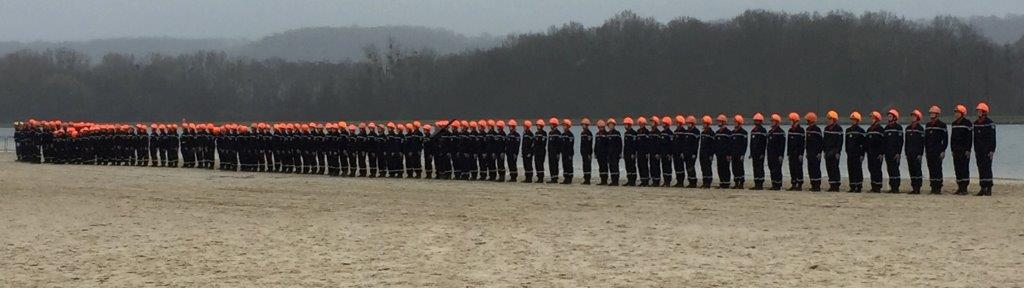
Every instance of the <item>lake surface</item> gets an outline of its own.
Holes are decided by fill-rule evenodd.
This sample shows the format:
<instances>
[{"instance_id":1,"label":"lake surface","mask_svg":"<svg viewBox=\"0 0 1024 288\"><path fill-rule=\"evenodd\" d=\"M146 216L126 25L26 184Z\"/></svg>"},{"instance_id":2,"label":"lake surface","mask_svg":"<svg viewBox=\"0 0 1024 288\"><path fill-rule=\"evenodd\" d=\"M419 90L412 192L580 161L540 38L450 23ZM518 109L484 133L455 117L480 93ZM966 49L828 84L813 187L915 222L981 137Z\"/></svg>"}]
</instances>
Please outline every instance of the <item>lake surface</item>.
<instances>
[{"instance_id":1,"label":"lake surface","mask_svg":"<svg viewBox=\"0 0 1024 288\"><path fill-rule=\"evenodd\" d=\"M1009 124L997 126L997 140L998 146L993 166L995 178L1024 179L1024 125ZM14 150L13 135L13 128L0 128L0 151L4 151L5 144L8 152ZM952 160L947 153L944 166L944 177L951 178L954 174ZM974 156L972 154L971 165L971 177L977 178L977 171ZM844 152L840 161L843 176L846 176L846 156ZM901 167L904 178L908 180L907 162L903 159ZM581 160L577 155L574 167L577 171L577 175L581 175ZM748 158L745 165L748 178L752 177L751 162ZM573 130L578 138L580 127L574 127ZM595 161L593 171L596 180L597 170ZM927 178L927 168L925 164L923 175ZM865 163L865 177L867 177L866 162ZM824 162L821 169L824 176ZM782 170L787 171L786 165Z\"/></svg>"}]
</instances>

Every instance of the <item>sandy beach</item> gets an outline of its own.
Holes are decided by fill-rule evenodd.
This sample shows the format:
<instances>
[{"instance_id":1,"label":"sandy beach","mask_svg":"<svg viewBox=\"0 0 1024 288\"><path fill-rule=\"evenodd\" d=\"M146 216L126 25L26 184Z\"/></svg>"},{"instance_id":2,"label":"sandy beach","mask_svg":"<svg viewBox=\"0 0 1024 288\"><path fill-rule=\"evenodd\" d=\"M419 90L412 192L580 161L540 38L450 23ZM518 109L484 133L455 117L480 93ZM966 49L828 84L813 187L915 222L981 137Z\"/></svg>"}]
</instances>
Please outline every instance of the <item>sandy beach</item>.
<instances>
[{"instance_id":1,"label":"sandy beach","mask_svg":"<svg viewBox=\"0 0 1024 288\"><path fill-rule=\"evenodd\" d=\"M335 178L318 176L224 172L193 169L39 165L16 163L11 153L0 154L0 287L278 287L396 286L429 287L629 287L646 286L687 287L1022 287L1024 278L1024 182L998 180L994 197L952 196L952 180L942 196L611 187L416 180Z\"/></svg>"}]
</instances>

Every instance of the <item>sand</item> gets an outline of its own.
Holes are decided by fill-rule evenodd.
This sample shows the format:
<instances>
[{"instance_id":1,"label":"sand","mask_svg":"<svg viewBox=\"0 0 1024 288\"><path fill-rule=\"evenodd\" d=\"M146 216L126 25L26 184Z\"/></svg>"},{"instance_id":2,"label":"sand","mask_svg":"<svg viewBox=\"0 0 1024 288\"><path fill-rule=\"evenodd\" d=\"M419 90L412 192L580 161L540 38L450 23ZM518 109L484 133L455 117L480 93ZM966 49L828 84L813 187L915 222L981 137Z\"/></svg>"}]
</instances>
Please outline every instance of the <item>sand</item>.
<instances>
[{"instance_id":1,"label":"sand","mask_svg":"<svg viewBox=\"0 0 1024 288\"><path fill-rule=\"evenodd\" d=\"M875 287L1020 287L1024 281L1024 182L1000 181L993 197L939 196L610 187L417 180L356 179L315 176L225 172L190 169L42 165L14 163L11 153L0 153L0 287L206 287L300 286L319 287L356 286L470 287L487 286L625 287L648 286L687 287L811 287L834 286Z\"/></svg>"}]
</instances>

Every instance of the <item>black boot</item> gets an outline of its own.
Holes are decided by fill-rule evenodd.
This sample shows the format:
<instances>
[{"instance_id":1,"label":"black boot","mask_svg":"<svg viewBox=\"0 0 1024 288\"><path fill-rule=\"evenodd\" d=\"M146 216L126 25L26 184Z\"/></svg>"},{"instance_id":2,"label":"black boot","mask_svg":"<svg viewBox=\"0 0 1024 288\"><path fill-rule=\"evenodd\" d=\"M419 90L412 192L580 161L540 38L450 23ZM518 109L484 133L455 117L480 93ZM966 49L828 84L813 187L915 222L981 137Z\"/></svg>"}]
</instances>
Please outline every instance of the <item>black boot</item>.
<instances>
[{"instance_id":1,"label":"black boot","mask_svg":"<svg viewBox=\"0 0 1024 288\"><path fill-rule=\"evenodd\" d=\"M750 190L758 191L763 190L764 190L763 183L764 182L755 181L754 184L754 188L753 186Z\"/></svg>"},{"instance_id":2,"label":"black boot","mask_svg":"<svg viewBox=\"0 0 1024 288\"><path fill-rule=\"evenodd\" d=\"M908 193L910 194L921 194L920 187L912 187L912 191Z\"/></svg>"},{"instance_id":3,"label":"black boot","mask_svg":"<svg viewBox=\"0 0 1024 288\"><path fill-rule=\"evenodd\" d=\"M937 195L941 194L941 187L932 187L930 193L930 194Z\"/></svg>"},{"instance_id":4,"label":"black boot","mask_svg":"<svg viewBox=\"0 0 1024 288\"><path fill-rule=\"evenodd\" d=\"M607 176L600 176L600 182L596 185L608 185L608 181Z\"/></svg>"},{"instance_id":5,"label":"black boot","mask_svg":"<svg viewBox=\"0 0 1024 288\"><path fill-rule=\"evenodd\" d=\"M697 187L697 183L696 180L689 180L688 185L687 184L686 188L695 188Z\"/></svg>"},{"instance_id":6,"label":"black boot","mask_svg":"<svg viewBox=\"0 0 1024 288\"><path fill-rule=\"evenodd\" d=\"M802 185L800 184L794 184L794 185L790 187L787 191L802 191Z\"/></svg>"},{"instance_id":7,"label":"black boot","mask_svg":"<svg viewBox=\"0 0 1024 288\"><path fill-rule=\"evenodd\" d=\"M611 184L610 182L609 186L619 186L619 179L618 177L614 177L611 180Z\"/></svg>"},{"instance_id":8,"label":"black boot","mask_svg":"<svg viewBox=\"0 0 1024 288\"><path fill-rule=\"evenodd\" d=\"M584 185L591 185L590 178L584 178L584 181L581 183Z\"/></svg>"}]
</instances>

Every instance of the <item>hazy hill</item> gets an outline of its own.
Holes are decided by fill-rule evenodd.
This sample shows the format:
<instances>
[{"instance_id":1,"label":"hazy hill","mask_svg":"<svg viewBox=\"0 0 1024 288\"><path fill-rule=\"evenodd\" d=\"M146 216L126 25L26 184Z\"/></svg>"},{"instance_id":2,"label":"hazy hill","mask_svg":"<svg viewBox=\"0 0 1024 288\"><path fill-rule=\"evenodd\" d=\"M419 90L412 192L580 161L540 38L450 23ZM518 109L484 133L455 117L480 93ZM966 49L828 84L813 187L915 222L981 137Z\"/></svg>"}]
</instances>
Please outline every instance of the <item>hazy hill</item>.
<instances>
[{"instance_id":1,"label":"hazy hill","mask_svg":"<svg viewBox=\"0 0 1024 288\"><path fill-rule=\"evenodd\" d=\"M247 40L229 39L188 39L161 37L142 37L138 38L118 38L83 41L49 42L6 42L0 41L0 55L24 49L39 51L60 48L69 48L86 54L93 60L101 59L107 53L115 53L141 55L147 55L153 53L158 53L168 55L175 55L191 53L200 50L226 50L247 43Z\"/></svg>"},{"instance_id":2,"label":"hazy hill","mask_svg":"<svg viewBox=\"0 0 1024 288\"><path fill-rule=\"evenodd\" d=\"M232 55L246 56L256 58L280 58L291 61L328 61L333 62L349 60L358 60L364 58L364 48L371 45L386 48L389 38L404 49L429 49L442 54L456 53L465 50L488 48L498 45L500 41L498 37L487 36L467 37L449 30L412 26L398 26L364 27L353 26L349 27L320 27L296 29L272 35L228 51Z\"/></svg>"},{"instance_id":3,"label":"hazy hill","mask_svg":"<svg viewBox=\"0 0 1024 288\"><path fill-rule=\"evenodd\" d=\"M1001 44L1012 44L1024 35L1024 15L1009 14L1003 17L991 16L973 16L966 19L968 23L975 27L984 35L991 39L995 42Z\"/></svg>"}]
</instances>

